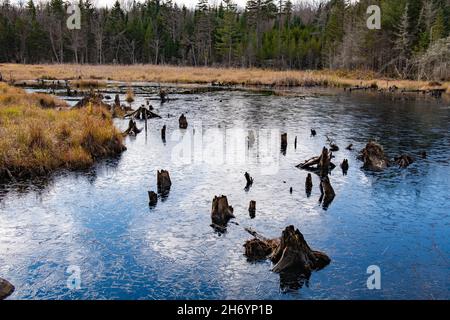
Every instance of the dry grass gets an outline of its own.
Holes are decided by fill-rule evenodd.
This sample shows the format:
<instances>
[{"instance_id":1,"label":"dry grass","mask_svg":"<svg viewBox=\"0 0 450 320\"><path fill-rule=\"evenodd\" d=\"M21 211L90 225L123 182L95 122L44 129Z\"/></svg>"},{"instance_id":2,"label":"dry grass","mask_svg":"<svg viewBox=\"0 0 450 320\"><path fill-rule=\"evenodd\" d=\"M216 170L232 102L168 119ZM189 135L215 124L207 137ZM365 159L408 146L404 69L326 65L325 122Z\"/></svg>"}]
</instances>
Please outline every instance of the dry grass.
<instances>
[{"instance_id":1,"label":"dry grass","mask_svg":"<svg viewBox=\"0 0 450 320\"><path fill-rule=\"evenodd\" d=\"M107 110L94 106L85 109L53 108L41 108L40 95L27 94L20 89L10 87L0 82L0 178L19 178L45 174L59 168L79 169L91 166L95 159L120 153L123 149L122 135L113 125L111 116ZM47 95L46 99L50 101L53 97ZM59 106L60 102L55 100L54 104Z\"/></svg>"},{"instance_id":2,"label":"dry grass","mask_svg":"<svg viewBox=\"0 0 450 320\"><path fill-rule=\"evenodd\" d=\"M326 86L337 87L361 85L370 85L374 82L380 89L395 85L401 89L420 89L429 88L428 82L422 81L412 81L377 79L374 73L363 71L281 71L265 69L247 69L225 68L193 67L162 66L152 65L75 65L71 64L61 65L35 65L1 64L0 71L6 79L11 76L17 80L32 80L45 76L52 79L81 79L90 80L94 74L96 79L105 79L129 82L136 81L143 81L173 83L193 83L202 84L214 82L226 84L250 86L257 85L282 86ZM450 82L446 82L441 85L450 91Z\"/></svg>"}]
</instances>

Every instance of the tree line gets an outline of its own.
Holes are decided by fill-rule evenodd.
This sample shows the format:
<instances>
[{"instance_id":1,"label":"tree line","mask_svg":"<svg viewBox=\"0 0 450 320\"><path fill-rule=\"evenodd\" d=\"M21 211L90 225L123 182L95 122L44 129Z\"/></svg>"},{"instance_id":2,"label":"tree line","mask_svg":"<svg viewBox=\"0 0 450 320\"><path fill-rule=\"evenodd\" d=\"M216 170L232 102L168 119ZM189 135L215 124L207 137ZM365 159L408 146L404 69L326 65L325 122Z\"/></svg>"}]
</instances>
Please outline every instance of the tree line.
<instances>
[{"instance_id":1,"label":"tree line","mask_svg":"<svg viewBox=\"0 0 450 320\"><path fill-rule=\"evenodd\" d=\"M3 0L0 6L0 62L35 63L129 64L142 63L205 66L246 67L266 67L284 69L359 69L402 78L449 78L447 64L450 59L450 0L367 0L355 1L341 0L292 2L288 0L248 0L244 8L238 8L232 0L223 0L217 5L210 5L207 0L199 0L195 8L181 7L169 0L154 0L123 2L116 1L112 7L95 7L90 0L77 0L81 13L81 30L69 30L66 25L68 1L54 0L43 2L29 0L25 3L11 4L9 0ZM381 8L381 30L367 28L367 6L376 4Z\"/></svg>"}]
</instances>

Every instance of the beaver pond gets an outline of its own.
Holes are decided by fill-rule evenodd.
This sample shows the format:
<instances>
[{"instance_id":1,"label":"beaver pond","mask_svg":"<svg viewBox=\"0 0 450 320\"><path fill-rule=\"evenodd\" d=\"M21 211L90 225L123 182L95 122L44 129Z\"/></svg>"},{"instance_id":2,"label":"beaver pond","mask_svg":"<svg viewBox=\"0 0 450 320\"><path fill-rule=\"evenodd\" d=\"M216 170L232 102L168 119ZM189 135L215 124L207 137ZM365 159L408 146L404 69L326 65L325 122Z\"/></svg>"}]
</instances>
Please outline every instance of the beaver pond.
<instances>
[{"instance_id":1,"label":"beaver pond","mask_svg":"<svg viewBox=\"0 0 450 320\"><path fill-rule=\"evenodd\" d=\"M127 150L118 158L102 160L92 170L72 172L61 171L49 177L0 185L0 276L10 281L16 288L11 299L417 299L450 299L450 107L443 101L428 99L404 100L368 94L337 93L305 96L283 96L241 91L212 91L187 94L172 93L168 102L160 104L155 93L135 93L134 109L150 101L160 118L148 119L147 130L125 139ZM244 228L250 228L269 238L279 237L287 225L293 225L301 231L310 246L327 254L332 259L328 266L312 273L309 281L294 275L273 273L271 260L249 261L244 255L244 243L252 237ZM336 195L327 209L320 204L319 177L312 174L313 189L309 197L305 192L306 171L296 168L299 163L321 153L322 147L328 145L327 137L340 146L333 160L337 166L329 176ZM416 160L405 169L394 165L380 172L364 171L357 155L369 140L376 140L390 157L406 152ZM235 215L223 233L211 227L211 206L213 197L226 195ZM156 171L162 169L169 170L172 184L169 194L158 198L157 206L149 206L148 190L156 190ZM378 265L381 273L381 289L369 290L367 268ZM188 122L187 129L179 130L178 118L183 112ZM286 132L288 143L285 153L280 150L280 136ZM245 191L245 171L254 178L253 185ZM116 126L123 131L128 127L128 120L115 119ZM338 164L348 158L349 170L345 176ZM256 201L256 212L251 218L248 209L250 200ZM166 140L161 139L162 126L166 124ZM137 127L144 128L145 122L137 120ZM80 281L78 286L72 286L74 277ZM345 149L352 142L353 150ZM419 156L425 150L427 158ZM312 128L318 133L311 136Z\"/></svg>"}]
</instances>

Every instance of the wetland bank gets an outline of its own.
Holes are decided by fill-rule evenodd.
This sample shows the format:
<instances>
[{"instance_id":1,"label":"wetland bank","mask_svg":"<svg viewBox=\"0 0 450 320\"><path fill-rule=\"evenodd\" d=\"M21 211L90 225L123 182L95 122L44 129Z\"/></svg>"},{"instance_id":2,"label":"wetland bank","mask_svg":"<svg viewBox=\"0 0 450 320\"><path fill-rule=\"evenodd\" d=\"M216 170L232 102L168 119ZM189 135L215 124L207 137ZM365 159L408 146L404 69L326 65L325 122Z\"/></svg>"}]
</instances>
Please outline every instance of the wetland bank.
<instances>
[{"instance_id":1,"label":"wetland bank","mask_svg":"<svg viewBox=\"0 0 450 320\"><path fill-rule=\"evenodd\" d=\"M445 101L432 98L408 98L365 92L332 91L323 93L287 90L285 94L269 95L265 92L241 90L197 90L167 86L169 101L160 104L158 84L110 83L101 90L110 104L117 92L122 102L126 100L126 87L135 87L132 108L153 105L152 111L162 117L146 120L135 120L140 133L124 137L125 150L119 157L99 159L91 168L80 171L59 170L45 179L3 183L0 190L0 275L15 285L16 289L10 298L23 299L297 299L388 299L448 299L450 246L448 242L449 208L450 109ZM298 228L310 246L327 254L332 262L307 278L303 274L270 272L274 265L268 260L251 261L244 256L244 242L252 238L246 229L256 230L267 238L276 239L289 224ZM309 172L295 167L303 161L321 153L324 146L330 147L330 138L339 146L332 160L336 165L348 159L349 167L346 176L338 166L328 175L336 196L326 208L320 203L320 176L311 175L312 188L310 193L305 192L305 181ZM378 172L363 170L358 155L370 140L377 140L390 158L406 153L415 157L415 161L405 169L394 165ZM224 232L211 227L211 204L214 196L226 195L235 218L229 221ZM171 187L169 193L159 197L156 206L149 206L148 191L157 190L157 173L160 169L170 172ZM382 290L370 290L366 288L367 268L378 264L382 273ZM79 266L81 287L77 290L67 288L69 266ZM65 95L65 89L55 89L55 94L72 105L81 97ZM129 119L115 118L114 124L122 133L128 128ZM184 113L188 123L187 129L180 129L179 118ZM249 201L256 201L255 215L249 214ZM280 136L287 133L287 146L282 150ZM245 172L251 174L252 184L246 189ZM48 90L28 87L29 92ZM164 126L166 139L162 139L161 130Z\"/></svg>"}]
</instances>

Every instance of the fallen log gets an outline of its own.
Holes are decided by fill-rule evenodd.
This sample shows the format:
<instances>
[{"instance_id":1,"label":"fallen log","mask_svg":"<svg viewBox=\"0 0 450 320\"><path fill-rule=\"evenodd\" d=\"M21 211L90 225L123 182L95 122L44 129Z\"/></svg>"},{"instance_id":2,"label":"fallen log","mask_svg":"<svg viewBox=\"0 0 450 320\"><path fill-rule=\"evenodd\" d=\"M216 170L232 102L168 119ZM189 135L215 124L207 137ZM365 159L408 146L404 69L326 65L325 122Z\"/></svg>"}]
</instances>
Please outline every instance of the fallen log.
<instances>
[{"instance_id":1,"label":"fallen log","mask_svg":"<svg viewBox=\"0 0 450 320\"><path fill-rule=\"evenodd\" d=\"M249 260L257 260L269 258L274 264L272 271L279 273L287 271L299 271L308 274L312 271L321 269L330 263L331 259L325 254L311 249L298 229L291 225L285 228L280 238L268 239L258 234L253 230L245 229L256 238L249 240L244 244L245 254Z\"/></svg>"},{"instance_id":2,"label":"fallen log","mask_svg":"<svg viewBox=\"0 0 450 320\"><path fill-rule=\"evenodd\" d=\"M164 170L158 170L157 173L157 183L158 193L165 194L169 192L171 187L171 181L170 176L168 171Z\"/></svg>"},{"instance_id":3,"label":"fallen log","mask_svg":"<svg viewBox=\"0 0 450 320\"><path fill-rule=\"evenodd\" d=\"M5 299L9 296L15 291L15 287L8 281L6 279L0 278L0 300L4 300Z\"/></svg>"},{"instance_id":4,"label":"fallen log","mask_svg":"<svg viewBox=\"0 0 450 320\"><path fill-rule=\"evenodd\" d=\"M374 171L380 171L388 167L390 163L388 158L385 156L383 148L381 145L373 141L367 143L365 148L361 150L358 159L364 162L363 167L364 169Z\"/></svg>"},{"instance_id":5,"label":"fallen log","mask_svg":"<svg viewBox=\"0 0 450 320\"><path fill-rule=\"evenodd\" d=\"M227 222L231 219L235 217L233 213L233 207L228 205L228 201L226 196L222 195L223 196L215 196L212 202L211 216L212 222L212 223L223 227L226 226Z\"/></svg>"}]
</instances>

